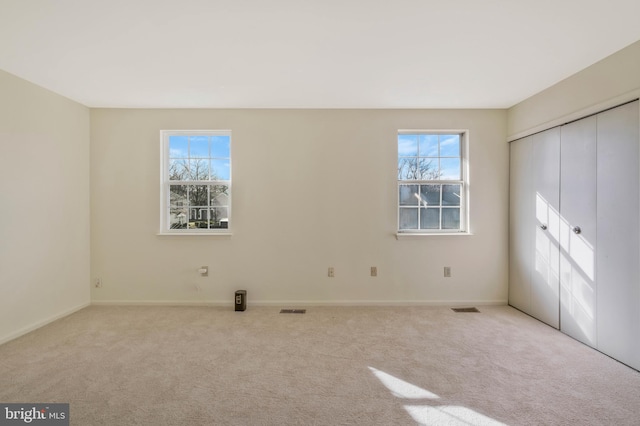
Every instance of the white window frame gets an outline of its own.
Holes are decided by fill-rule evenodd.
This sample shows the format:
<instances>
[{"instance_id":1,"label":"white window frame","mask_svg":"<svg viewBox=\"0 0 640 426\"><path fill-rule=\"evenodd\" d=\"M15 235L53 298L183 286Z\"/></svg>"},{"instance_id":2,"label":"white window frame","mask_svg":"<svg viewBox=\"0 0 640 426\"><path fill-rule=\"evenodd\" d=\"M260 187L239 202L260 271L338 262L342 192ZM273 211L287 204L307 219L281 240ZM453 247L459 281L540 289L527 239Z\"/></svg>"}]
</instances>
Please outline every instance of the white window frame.
<instances>
[{"instance_id":1,"label":"white window frame","mask_svg":"<svg viewBox=\"0 0 640 426\"><path fill-rule=\"evenodd\" d=\"M161 143L160 168L161 172L160 181L160 230L158 235L231 235L232 227L232 214L231 210L232 206L232 139L231 130L160 130L160 137ZM170 180L169 173L170 162L169 141L171 136L229 136L229 180ZM192 214L191 207L188 208L186 217L187 223L187 228L177 229L171 229L170 206L170 185L204 185L208 186L223 185L228 186L227 227L223 228L194 229L189 227L188 222Z\"/></svg>"},{"instance_id":2,"label":"white window frame","mask_svg":"<svg viewBox=\"0 0 640 426\"><path fill-rule=\"evenodd\" d=\"M469 133L468 129L439 129L435 130L415 129L403 129L397 131L396 138L396 149L398 148L398 137L403 134L412 135L460 135L460 154L461 180L400 180L397 172L396 175L397 182L396 197L397 232L396 237L413 236L438 235L470 235L469 218L469 156L468 152L469 140ZM400 229L400 186L408 184L415 185L427 185L432 184L436 185L457 184L462 184L460 206L460 229ZM399 152L396 151L396 168L400 157ZM444 207L440 204L440 211Z\"/></svg>"}]
</instances>

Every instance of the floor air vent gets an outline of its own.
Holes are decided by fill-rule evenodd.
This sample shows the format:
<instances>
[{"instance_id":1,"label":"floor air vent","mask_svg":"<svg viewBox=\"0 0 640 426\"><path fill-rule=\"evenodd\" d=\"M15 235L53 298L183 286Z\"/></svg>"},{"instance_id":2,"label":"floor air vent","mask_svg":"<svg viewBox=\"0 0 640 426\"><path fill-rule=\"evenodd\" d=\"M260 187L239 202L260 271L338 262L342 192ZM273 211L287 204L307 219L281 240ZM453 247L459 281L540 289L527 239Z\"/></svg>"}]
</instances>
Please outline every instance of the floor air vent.
<instances>
[{"instance_id":1,"label":"floor air vent","mask_svg":"<svg viewBox=\"0 0 640 426\"><path fill-rule=\"evenodd\" d=\"M459 313L469 313L473 312L477 313L481 312L475 307L471 307L469 308L452 308L453 311Z\"/></svg>"},{"instance_id":2,"label":"floor air vent","mask_svg":"<svg viewBox=\"0 0 640 426\"><path fill-rule=\"evenodd\" d=\"M291 314L304 314L306 313L306 309L281 309L280 313Z\"/></svg>"}]
</instances>

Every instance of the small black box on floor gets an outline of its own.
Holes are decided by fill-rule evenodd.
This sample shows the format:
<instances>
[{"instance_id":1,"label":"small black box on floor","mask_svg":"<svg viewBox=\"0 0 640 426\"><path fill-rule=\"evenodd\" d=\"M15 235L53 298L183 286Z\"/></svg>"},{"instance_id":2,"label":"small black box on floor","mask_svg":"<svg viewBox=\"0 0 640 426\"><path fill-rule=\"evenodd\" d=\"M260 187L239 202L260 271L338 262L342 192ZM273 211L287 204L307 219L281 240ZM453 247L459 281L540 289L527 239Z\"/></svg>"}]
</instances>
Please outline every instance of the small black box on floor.
<instances>
[{"instance_id":1,"label":"small black box on floor","mask_svg":"<svg viewBox=\"0 0 640 426\"><path fill-rule=\"evenodd\" d=\"M247 294L246 290L239 290L235 292L235 311L245 311L246 309L246 294Z\"/></svg>"}]
</instances>

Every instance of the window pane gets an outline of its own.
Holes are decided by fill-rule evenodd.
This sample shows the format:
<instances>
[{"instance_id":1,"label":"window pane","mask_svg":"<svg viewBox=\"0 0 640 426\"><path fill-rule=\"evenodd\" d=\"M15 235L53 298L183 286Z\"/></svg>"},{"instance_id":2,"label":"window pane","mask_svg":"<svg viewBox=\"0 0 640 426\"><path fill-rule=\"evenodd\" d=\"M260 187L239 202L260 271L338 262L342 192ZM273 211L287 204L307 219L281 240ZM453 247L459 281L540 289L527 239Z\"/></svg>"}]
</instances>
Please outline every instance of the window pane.
<instances>
[{"instance_id":1,"label":"window pane","mask_svg":"<svg viewBox=\"0 0 640 426\"><path fill-rule=\"evenodd\" d=\"M211 136L211 157L230 158L230 137L226 135L222 136Z\"/></svg>"},{"instance_id":2,"label":"window pane","mask_svg":"<svg viewBox=\"0 0 640 426\"><path fill-rule=\"evenodd\" d=\"M442 199L443 206L459 206L461 198L461 191L462 185L443 185L443 201Z\"/></svg>"},{"instance_id":3,"label":"window pane","mask_svg":"<svg viewBox=\"0 0 640 426\"><path fill-rule=\"evenodd\" d=\"M169 160L169 180L188 180L189 175L188 160L184 159L173 160Z\"/></svg>"},{"instance_id":4,"label":"window pane","mask_svg":"<svg viewBox=\"0 0 640 426\"><path fill-rule=\"evenodd\" d=\"M442 229L460 229L460 208L442 208Z\"/></svg>"},{"instance_id":5,"label":"window pane","mask_svg":"<svg viewBox=\"0 0 640 426\"><path fill-rule=\"evenodd\" d=\"M204 207L208 206L208 185L190 185L189 188L188 198L189 200L189 205L192 207Z\"/></svg>"},{"instance_id":6,"label":"window pane","mask_svg":"<svg viewBox=\"0 0 640 426\"><path fill-rule=\"evenodd\" d=\"M417 162L417 158L413 157L403 157L398 159L398 180L402 180L417 179L413 173L412 175L412 170L414 170L418 167L416 166Z\"/></svg>"},{"instance_id":7,"label":"window pane","mask_svg":"<svg viewBox=\"0 0 640 426\"><path fill-rule=\"evenodd\" d=\"M428 169L428 166L424 160L416 157L403 157L398 160L398 172L400 180L416 180L425 179L425 174Z\"/></svg>"},{"instance_id":8,"label":"window pane","mask_svg":"<svg viewBox=\"0 0 640 426\"><path fill-rule=\"evenodd\" d=\"M400 134L398 137L398 156L418 156L418 148L417 135Z\"/></svg>"},{"instance_id":9,"label":"window pane","mask_svg":"<svg viewBox=\"0 0 640 426\"><path fill-rule=\"evenodd\" d=\"M207 136L192 136L190 142L190 158L209 158L209 141Z\"/></svg>"},{"instance_id":10,"label":"window pane","mask_svg":"<svg viewBox=\"0 0 640 426\"><path fill-rule=\"evenodd\" d=\"M418 208L401 208L399 212L399 225L400 229L418 229Z\"/></svg>"},{"instance_id":11,"label":"window pane","mask_svg":"<svg viewBox=\"0 0 640 426\"><path fill-rule=\"evenodd\" d=\"M420 189L421 197L421 203L420 203L423 207L432 206L440 206L440 195L441 185L421 185Z\"/></svg>"},{"instance_id":12,"label":"window pane","mask_svg":"<svg viewBox=\"0 0 640 426\"><path fill-rule=\"evenodd\" d=\"M460 135L440 135L440 157L460 157Z\"/></svg>"},{"instance_id":13,"label":"window pane","mask_svg":"<svg viewBox=\"0 0 640 426\"><path fill-rule=\"evenodd\" d=\"M228 228L228 207L217 207L210 209L210 228Z\"/></svg>"},{"instance_id":14,"label":"window pane","mask_svg":"<svg viewBox=\"0 0 640 426\"><path fill-rule=\"evenodd\" d=\"M194 229L209 229L209 215L210 213L208 207L190 207L189 228Z\"/></svg>"},{"instance_id":15,"label":"window pane","mask_svg":"<svg viewBox=\"0 0 640 426\"><path fill-rule=\"evenodd\" d=\"M419 158L419 168L418 179L423 180L436 180L440 177L440 172L438 164L438 158Z\"/></svg>"},{"instance_id":16,"label":"window pane","mask_svg":"<svg viewBox=\"0 0 640 426\"><path fill-rule=\"evenodd\" d=\"M438 135L419 135L419 155L425 157L435 157L439 156L438 151Z\"/></svg>"},{"instance_id":17,"label":"window pane","mask_svg":"<svg viewBox=\"0 0 640 426\"><path fill-rule=\"evenodd\" d=\"M439 221L440 208L420 208L420 229L439 229L440 226Z\"/></svg>"},{"instance_id":18,"label":"window pane","mask_svg":"<svg viewBox=\"0 0 640 426\"><path fill-rule=\"evenodd\" d=\"M202 159L189 160L190 171L189 169L189 175L191 180L209 180L209 164L208 160Z\"/></svg>"},{"instance_id":19,"label":"window pane","mask_svg":"<svg viewBox=\"0 0 640 426\"><path fill-rule=\"evenodd\" d=\"M399 185L399 204L402 206L418 206L418 185Z\"/></svg>"},{"instance_id":20,"label":"window pane","mask_svg":"<svg viewBox=\"0 0 640 426\"><path fill-rule=\"evenodd\" d=\"M207 221L208 219L208 208L206 207L194 207L190 208L190 219L196 221Z\"/></svg>"},{"instance_id":21,"label":"window pane","mask_svg":"<svg viewBox=\"0 0 640 426\"><path fill-rule=\"evenodd\" d=\"M211 161L211 180L230 180L230 165L229 160L216 159Z\"/></svg>"},{"instance_id":22,"label":"window pane","mask_svg":"<svg viewBox=\"0 0 640 426\"><path fill-rule=\"evenodd\" d=\"M188 158L188 136L169 136L169 158Z\"/></svg>"},{"instance_id":23,"label":"window pane","mask_svg":"<svg viewBox=\"0 0 640 426\"><path fill-rule=\"evenodd\" d=\"M170 208L170 218L169 225L170 229L187 229L187 210L180 208Z\"/></svg>"},{"instance_id":24,"label":"window pane","mask_svg":"<svg viewBox=\"0 0 640 426\"><path fill-rule=\"evenodd\" d=\"M210 188L210 206L228 206L229 204L228 187L225 185L211 185Z\"/></svg>"},{"instance_id":25,"label":"window pane","mask_svg":"<svg viewBox=\"0 0 640 426\"><path fill-rule=\"evenodd\" d=\"M170 185L169 203L171 208L186 208L188 205L188 194L187 196L188 191L186 185Z\"/></svg>"},{"instance_id":26,"label":"window pane","mask_svg":"<svg viewBox=\"0 0 640 426\"><path fill-rule=\"evenodd\" d=\"M188 191L186 185L171 185L169 193L169 202L170 206L169 211L169 229L183 229L187 227L188 217L188 199L187 195Z\"/></svg>"},{"instance_id":27,"label":"window pane","mask_svg":"<svg viewBox=\"0 0 640 426\"><path fill-rule=\"evenodd\" d=\"M458 158L441 158L440 161L441 173L440 180L461 180L460 159Z\"/></svg>"}]
</instances>

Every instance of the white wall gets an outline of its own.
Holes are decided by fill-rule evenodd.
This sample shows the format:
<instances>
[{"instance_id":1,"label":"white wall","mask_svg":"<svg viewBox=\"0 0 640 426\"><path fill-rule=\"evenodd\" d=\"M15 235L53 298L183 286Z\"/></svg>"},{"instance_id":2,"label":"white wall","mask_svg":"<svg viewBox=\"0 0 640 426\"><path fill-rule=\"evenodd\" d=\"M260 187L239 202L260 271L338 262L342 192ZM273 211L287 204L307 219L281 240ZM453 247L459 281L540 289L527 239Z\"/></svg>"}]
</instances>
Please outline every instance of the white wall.
<instances>
[{"instance_id":1,"label":"white wall","mask_svg":"<svg viewBox=\"0 0 640 426\"><path fill-rule=\"evenodd\" d=\"M508 110L508 138L512 140L585 116L636 98L640 95L640 40L589 67L514 106Z\"/></svg>"},{"instance_id":2,"label":"white wall","mask_svg":"<svg viewBox=\"0 0 640 426\"><path fill-rule=\"evenodd\" d=\"M93 303L127 302L142 303L232 303L235 289L248 289L248 303L444 303L507 303L508 146L506 140L506 110L169 110L91 109L91 186L92 278L103 278L103 288L92 288ZM396 133L398 129L470 129L471 216L472 236L436 236L396 240ZM233 237L158 236L160 129L232 129L233 154ZM210 276L202 279L196 271L202 264L210 266ZM443 266L452 266L452 278L443 278ZM369 277L369 266L378 266L378 278ZM327 266L335 266L335 278L327 278Z\"/></svg>"},{"instance_id":3,"label":"white wall","mask_svg":"<svg viewBox=\"0 0 640 426\"><path fill-rule=\"evenodd\" d=\"M0 70L0 191L2 203L0 218L0 343L20 335L89 304L90 229L89 224L89 109Z\"/></svg>"}]
</instances>

